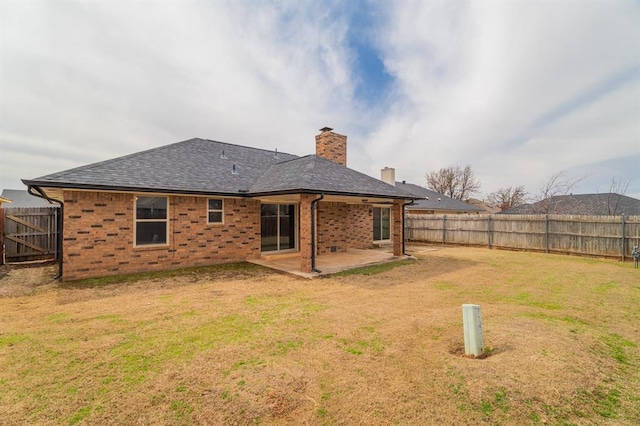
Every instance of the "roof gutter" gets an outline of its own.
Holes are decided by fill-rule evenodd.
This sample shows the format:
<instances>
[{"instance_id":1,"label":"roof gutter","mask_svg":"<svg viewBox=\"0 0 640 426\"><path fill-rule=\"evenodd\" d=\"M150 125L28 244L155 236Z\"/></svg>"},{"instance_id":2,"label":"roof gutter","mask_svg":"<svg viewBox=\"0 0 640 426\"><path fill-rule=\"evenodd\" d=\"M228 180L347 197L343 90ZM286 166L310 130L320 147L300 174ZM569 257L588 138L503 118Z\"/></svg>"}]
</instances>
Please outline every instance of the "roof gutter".
<instances>
[{"instance_id":1,"label":"roof gutter","mask_svg":"<svg viewBox=\"0 0 640 426\"><path fill-rule=\"evenodd\" d=\"M311 271L313 272L320 273L321 271L316 268L316 245L315 236L316 232L315 227L316 227L315 218L315 214L317 207L317 203L324 198L324 194L321 193L319 198L314 199L311 203Z\"/></svg>"},{"instance_id":2,"label":"roof gutter","mask_svg":"<svg viewBox=\"0 0 640 426\"><path fill-rule=\"evenodd\" d=\"M51 204L56 203L60 205L60 213L57 219L58 234L56 242L57 248L58 272L54 279L62 279L63 271L63 227L64 223L63 219L64 215L64 202L48 197L40 187L36 185L29 185L27 190L29 194L46 200Z\"/></svg>"},{"instance_id":3,"label":"roof gutter","mask_svg":"<svg viewBox=\"0 0 640 426\"><path fill-rule=\"evenodd\" d=\"M132 193L182 194L209 196L217 196L240 197L254 198L264 196L270 196L299 194L303 193L308 194L343 196L361 198L413 199L417 200L421 198L410 194L398 195L350 192L330 191L321 189L297 188L272 191L264 191L252 192L248 189L240 189L229 192L221 191L212 191L192 190L180 188L158 188L102 185L70 183L52 182L33 180L22 180L26 186L81 190Z\"/></svg>"}]
</instances>

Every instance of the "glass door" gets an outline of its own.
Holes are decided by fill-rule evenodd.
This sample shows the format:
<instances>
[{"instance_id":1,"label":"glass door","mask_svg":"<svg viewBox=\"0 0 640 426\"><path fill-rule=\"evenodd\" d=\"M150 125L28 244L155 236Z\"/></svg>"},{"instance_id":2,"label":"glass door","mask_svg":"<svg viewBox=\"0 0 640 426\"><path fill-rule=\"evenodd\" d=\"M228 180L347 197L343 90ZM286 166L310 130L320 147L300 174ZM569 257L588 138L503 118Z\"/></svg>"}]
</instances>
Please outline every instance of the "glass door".
<instances>
[{"instance_id":1,"label":"glass door","mask_svg":"<svg viewBox=\"0 0 640 426\"><path fill-rule=\"evenodd\" d=\"M373 240L375 241L390 240L390 208L373 207Z\"/></svg>"},{"instance_id":2,"label":"glass door","mask_svg":"<svg viewBox=\"0 0 640 426\"><path fill-rule=\"evenodd\" d=\"M261 251L271 251L291 250L296 248L296 212L294 204L261 204Z\"/></svg>"}]
</instances>

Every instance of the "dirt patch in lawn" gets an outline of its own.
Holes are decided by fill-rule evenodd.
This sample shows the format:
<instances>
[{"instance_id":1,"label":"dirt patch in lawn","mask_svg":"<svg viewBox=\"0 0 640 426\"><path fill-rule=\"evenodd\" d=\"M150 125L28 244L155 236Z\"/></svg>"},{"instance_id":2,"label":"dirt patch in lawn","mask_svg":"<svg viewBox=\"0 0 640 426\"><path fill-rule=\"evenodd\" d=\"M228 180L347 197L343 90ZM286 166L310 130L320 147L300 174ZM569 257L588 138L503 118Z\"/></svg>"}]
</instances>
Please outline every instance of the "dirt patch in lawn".
<instances>
[{"instance_id":1,"label":"dirt patch in lawn","mask_svg":"<svg viewBox=\"0 0 640 426\"><path fill-rule=\"evenodd\" d=\"M469 248L410 249L418 260L382 273L303 280L257 268L251 276L240 272L192 271L179 276L93 286L49 285L28 296L0 299L0 415L7 423L114 424L390 424L636 424L640 422L640 311L640 275L628 264L592 259ZM462 303L476 303L482 306L487 356L480 360L463 357Z\"/></svg>"},{"instance_id":2,"label":"dirt patch in lawn","mask_svg":"<svg viewBox=\"0 0 640 426\"><path fill-rule=\"evenodd\" d=\"M45 264L17 265L0 265L0 297L10 297L30 295L44 286L50 285L54 283L58 265L51 263Z\"/></svg>"}]
</instances>

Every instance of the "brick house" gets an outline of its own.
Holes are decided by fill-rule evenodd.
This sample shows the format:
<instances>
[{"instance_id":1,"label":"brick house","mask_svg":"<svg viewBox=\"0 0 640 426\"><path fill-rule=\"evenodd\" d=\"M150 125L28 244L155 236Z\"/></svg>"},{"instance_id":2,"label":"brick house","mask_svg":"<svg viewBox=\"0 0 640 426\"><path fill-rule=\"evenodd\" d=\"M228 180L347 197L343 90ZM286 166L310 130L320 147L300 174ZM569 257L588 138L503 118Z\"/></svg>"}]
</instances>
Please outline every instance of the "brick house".
<instances>
[{"instance_id":1,"label":"brick house","mask_svg":"<svg viewBox=\"0 0 640 426\"><path fill-rule=\"evenodd\" d=\"M324 127L316 138L316 155L299 156L197 138L73 169L23 181L31 193L61 204L63 233L60 276L65 280L116 274L208 265L258 258L265 253L300 252L300 271L313 272L316 257L333 252L343 252L351 248L369 248L377 241L387 241L392 244L394 257L403 255L403 222L404 205L416 197L395 187L346 167L347 137Z\"/></svg>"}]
</instances>

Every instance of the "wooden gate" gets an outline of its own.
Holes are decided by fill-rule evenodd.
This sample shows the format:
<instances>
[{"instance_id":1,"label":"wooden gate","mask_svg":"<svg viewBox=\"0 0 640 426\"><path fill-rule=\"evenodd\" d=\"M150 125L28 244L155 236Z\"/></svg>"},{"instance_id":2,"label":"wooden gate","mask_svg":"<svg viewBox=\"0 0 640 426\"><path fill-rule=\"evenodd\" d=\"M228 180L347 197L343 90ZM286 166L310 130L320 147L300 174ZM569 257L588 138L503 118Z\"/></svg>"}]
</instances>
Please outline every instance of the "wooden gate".
<instances>
[{"instance_id":1,"label":"wooden gate","mask_svg":"<svg viewBox=\"0 0 640 426\"><path fill-rule=\"evenodd\" d=\"M4 263L24 262L38 260L55 260L58 256L58 222L59 208L55 207L31 208L5 208L0 210L4 216L3 225Z\"/></svg>"}]
</instances>

